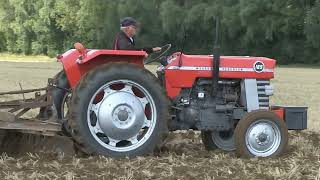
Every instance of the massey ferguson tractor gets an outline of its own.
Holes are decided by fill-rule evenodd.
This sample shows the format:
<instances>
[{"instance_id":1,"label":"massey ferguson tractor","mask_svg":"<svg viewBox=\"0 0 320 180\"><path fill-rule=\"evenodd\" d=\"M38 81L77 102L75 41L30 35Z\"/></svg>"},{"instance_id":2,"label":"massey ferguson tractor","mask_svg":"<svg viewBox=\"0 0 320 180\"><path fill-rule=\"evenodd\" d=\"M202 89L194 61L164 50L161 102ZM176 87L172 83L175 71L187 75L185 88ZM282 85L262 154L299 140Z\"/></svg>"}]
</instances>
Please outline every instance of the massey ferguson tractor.
<instances>
[{"instance_id":1,"label":"massey ferguson tractor","mask_svg":"<svg viewBox=\"0 0 320 180\"><path fill-rule=\"evenodd\" d=\"M169 56L162 55L172 46L167 44L163 47L159 57L152 60L160 63L157 69L157 77L143 65L152 61L144 62L146 52L141 51L108 50L86 49L81 43L76 43L75 48L57 56L57 60L62 63L64 69L53 78L49 80L46 88L4 92L0 95L21 94L35 93L35 98L26 98L4 102L0 102L0 129L30 133L37 133L48 136L61 135L69 136L74 140L75 148L84 153L91 155L97 154L114 157L131 157L151 154L162 146L169 131L182 130L190 130L201 131L202 141L206 149L211 150L219 148L226 151L235 151L240 157L262 157L279 156L285 152L288 144L288 130L302 130L307 128L307 107L279 106L270 106L269 99L274 90L270 82L274 75L276 61L272 59L263 57L220 56L218 47L214 47L214 55L187 55L181 52L174 53ZM40 108L40 114L34 118L27 118L23 116L28 110Z\"/></svg>"}]
</instances>

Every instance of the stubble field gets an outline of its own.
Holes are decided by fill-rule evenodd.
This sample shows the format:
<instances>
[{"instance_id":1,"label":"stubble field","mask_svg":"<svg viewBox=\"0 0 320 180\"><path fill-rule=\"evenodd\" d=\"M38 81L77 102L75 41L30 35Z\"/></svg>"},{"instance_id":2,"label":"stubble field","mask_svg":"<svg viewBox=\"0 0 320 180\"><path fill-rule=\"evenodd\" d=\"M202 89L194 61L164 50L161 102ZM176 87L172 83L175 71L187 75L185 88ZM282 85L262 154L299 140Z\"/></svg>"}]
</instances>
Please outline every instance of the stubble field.
<instances>
[{"instance_id":1,"label":"stubble field","mask_svg":"<svg viewBox=\"0 0 320 180\"><path fill-rule=\"evenodd\" d=\"M304 68L288 68L282 67L276 69L276 78L272 81L276 90L272 100L273 104L303 105L308 106L308 130L300 132L290 132L288 152L281 158L261 158L243 159L239 158L233 153L228 153L218 150L209 152L204 149L198 132L189 131L170 133L166 144L162 150L157 156L141 157L130 159L115 159L103 157L89 157L81 158L73 155L72 141L62 137L53 138L33 137L21 140L9 148L2 148L3 153L0 157L0 179L232 179L320 179L320 119L317 115L320 111L320 98L319 94L320 84L320 69ZM0 62L0 91L19 90L19 81L23 88L45 87L48 77L52 77L63 67L58 63L40 62L42 63ZM0 101L7 100L14 97L2 96ZM154 71L154 67L150 65L149 70Z\"/></svg>"}]
</instances>

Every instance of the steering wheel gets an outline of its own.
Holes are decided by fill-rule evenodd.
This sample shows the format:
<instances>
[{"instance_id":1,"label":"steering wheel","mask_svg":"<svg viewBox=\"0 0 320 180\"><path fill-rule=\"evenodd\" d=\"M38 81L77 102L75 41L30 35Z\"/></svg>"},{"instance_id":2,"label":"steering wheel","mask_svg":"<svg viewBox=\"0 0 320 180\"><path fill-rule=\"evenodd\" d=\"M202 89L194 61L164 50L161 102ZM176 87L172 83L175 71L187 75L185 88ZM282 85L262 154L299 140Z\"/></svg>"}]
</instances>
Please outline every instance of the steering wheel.
<instances>
[{"instance_id":1,"label":"steering wheel","mask_svg":"<svg viewBox=\"0 0 320 180\"><path fill-rule=\"evenodd\" d=\"M162 58L164 54L166 54L171 47L171 44L167 44L163 46L162 46L160 51L155 52L150 55L144 63L145 64L147 64L157 61ZM157 57L152 57L153 55ZM151 60L148 60L149 59Z\"/></svg>"}]
</instances>

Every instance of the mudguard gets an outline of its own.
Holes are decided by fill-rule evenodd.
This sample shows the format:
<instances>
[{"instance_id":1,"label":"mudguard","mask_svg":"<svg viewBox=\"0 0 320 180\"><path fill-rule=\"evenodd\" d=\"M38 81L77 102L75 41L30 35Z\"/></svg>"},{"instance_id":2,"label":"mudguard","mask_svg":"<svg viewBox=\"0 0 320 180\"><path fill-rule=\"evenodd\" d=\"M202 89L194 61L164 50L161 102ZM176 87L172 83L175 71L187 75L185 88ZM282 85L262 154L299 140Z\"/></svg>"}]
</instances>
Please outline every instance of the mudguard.
<instances>
[{"instance_id":1,"label":"mudguard","mask_svg":"<svg viewBox=\"0 0 320 180\"><path fill-rule=\"evenodd\" d=\"M82 53L75 49L71 49L58 57L58 61L62 62L65 71L71 88L74 88L80 80L82 76L91 70L99 66L112 62L124 62L136 64L143 67L144 66L143 61L145 57L146 53L145 51L136 51L114 50L106 50L86 49L84 53Z\"/></svg>"}]
</instances>

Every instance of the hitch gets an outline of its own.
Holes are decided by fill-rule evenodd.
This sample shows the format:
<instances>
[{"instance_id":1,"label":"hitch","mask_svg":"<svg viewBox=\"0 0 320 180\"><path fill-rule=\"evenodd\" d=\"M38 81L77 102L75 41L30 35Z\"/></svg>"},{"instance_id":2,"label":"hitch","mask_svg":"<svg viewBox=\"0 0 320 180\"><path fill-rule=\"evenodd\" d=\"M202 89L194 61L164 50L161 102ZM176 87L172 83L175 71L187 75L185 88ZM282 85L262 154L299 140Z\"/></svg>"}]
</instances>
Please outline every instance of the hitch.
<instances>
[{"instance_id":1,"label":"hitch","mask_svg":"<svg viewBox=\"0 0 320 180\"><path fill-rule=\"evenodd\" d=\"M58 86L54 83L54 79L50 78L48 80L48 87L51 87L63 90L67 92L67 93L71 93L72 91L73 90L69 89Z\"/></svg>"}]
</instances>

